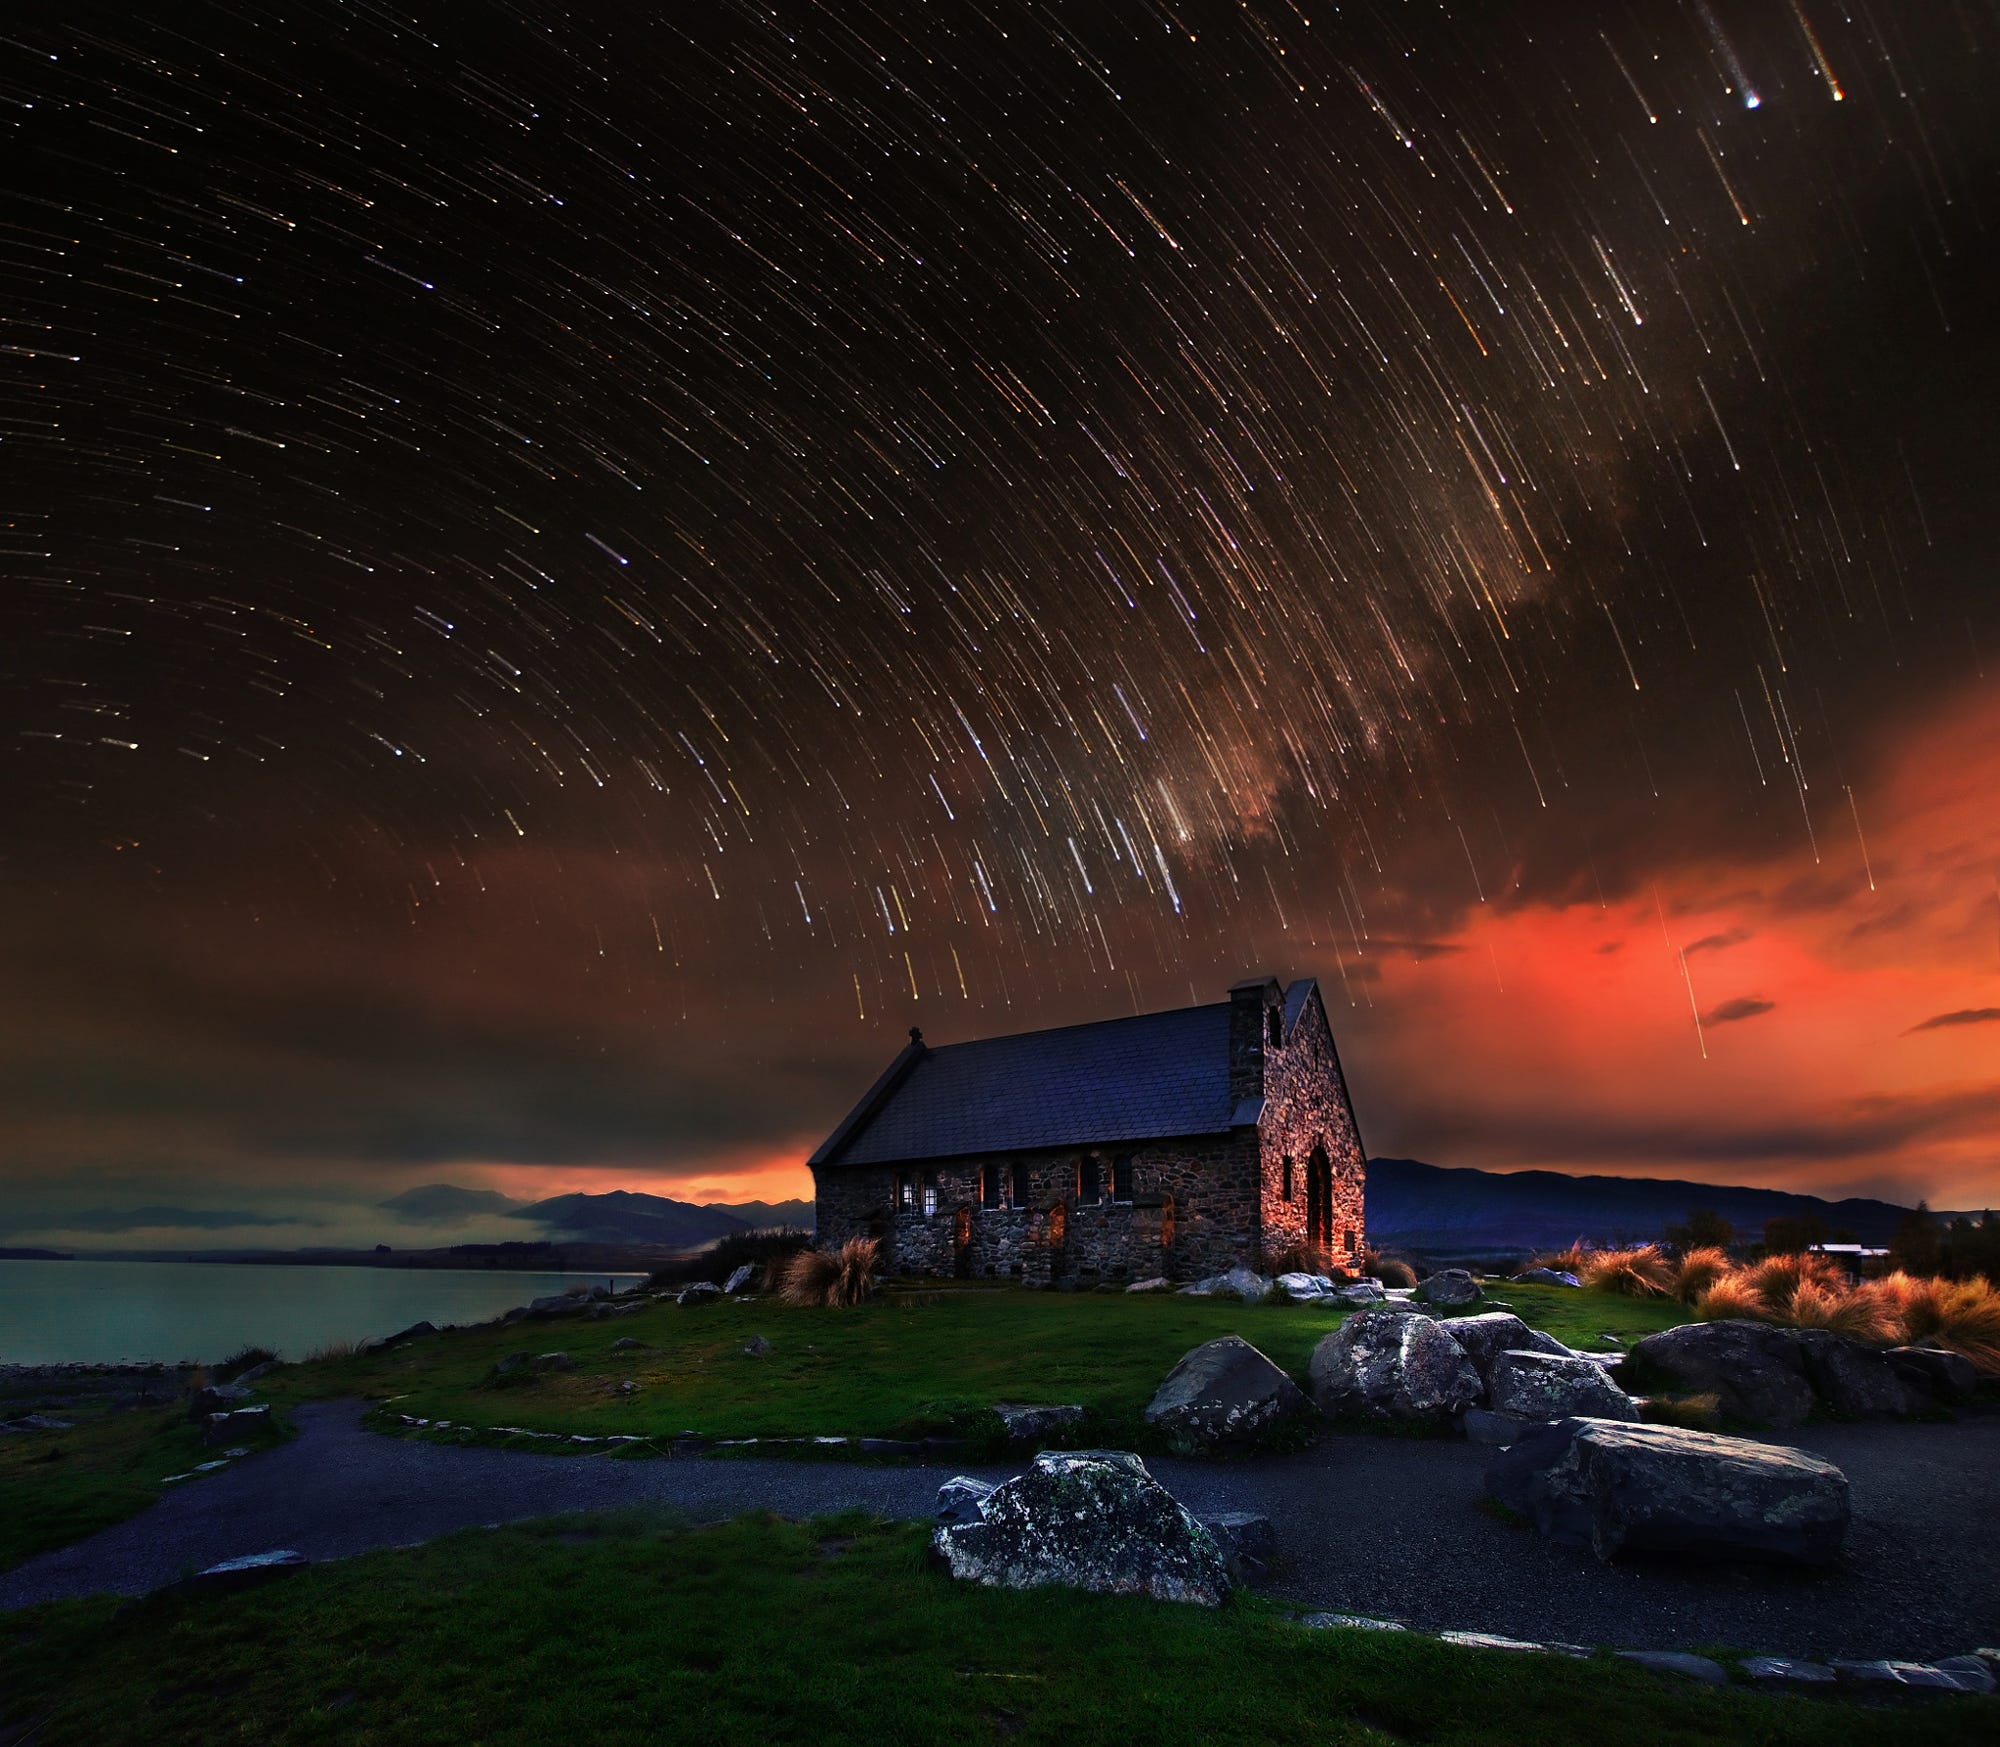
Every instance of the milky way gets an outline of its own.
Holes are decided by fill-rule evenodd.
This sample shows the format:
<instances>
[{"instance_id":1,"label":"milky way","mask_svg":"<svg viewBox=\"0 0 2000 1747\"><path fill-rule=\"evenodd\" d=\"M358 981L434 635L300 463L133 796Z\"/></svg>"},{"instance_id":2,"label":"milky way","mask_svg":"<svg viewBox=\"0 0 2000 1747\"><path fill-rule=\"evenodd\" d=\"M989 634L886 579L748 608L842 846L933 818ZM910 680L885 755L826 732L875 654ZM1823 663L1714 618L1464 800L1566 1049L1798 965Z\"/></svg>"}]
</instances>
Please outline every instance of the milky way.
<instances>
[{"instance_id":1,"label":"milky way","mask_svg":"<svg viewBox=\"0 0 2000 1747\"><path fill-rule=\"evenodd\" d=\"M1202 996L1261 954L1358 980L1374 942L1515 891L1629 888L1636 841L1685 829L1866 852L1849 776L1865 702L1981 660L1975 610L1935 577L1935 434L1966 410L1937 373L1989 355L1993 9L1826 0L1598 6L1021 5L178 6L141 19L86 6L0 43L6 150L4 742L8 884L82 934L126 906L220 905L235 944L297 924L357 943L459 930L491 974L530 929L547 958L599 963L649 1025L713 1013L719 972L813 989L815 1016L890 1027L923 1002L1092 1011ZM518 857L540 853L533 892L498 903Z\"/></svg>"}]
</instances>

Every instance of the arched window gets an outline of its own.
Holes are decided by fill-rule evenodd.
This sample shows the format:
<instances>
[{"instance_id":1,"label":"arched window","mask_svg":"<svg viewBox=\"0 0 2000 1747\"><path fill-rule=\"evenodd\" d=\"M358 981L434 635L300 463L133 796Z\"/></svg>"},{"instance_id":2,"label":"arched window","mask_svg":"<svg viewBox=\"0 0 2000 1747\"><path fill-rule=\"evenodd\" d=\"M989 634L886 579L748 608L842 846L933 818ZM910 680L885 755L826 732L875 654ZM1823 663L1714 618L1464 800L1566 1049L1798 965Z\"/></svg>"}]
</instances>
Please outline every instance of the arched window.
<instances>
[{"instance_id":1,"label":"arched window","mask_svg":"<svg viewBox=\"0 0 2000 1747\"><path fill-rule=\"evenodd\" d=\"M1076 1172L1076 1199L1079 1205L1095 1205L1101 1200L1100 1163L1095 1155L1086 1155L1078 1160Z\"/></svg>"},{"instance_id":2,"label":"arched window","mask_svg":"<svg viewBox=\"0 0 2000 1747\"><path fill-rule=\"evenodd\" d=\"M1011 1202L1016 1209L1023 1209L1029 1206L1032 1196L1031 1172L1027 1164L1017 1160L1011 1167Z\"/></svg>"}]
</instances>

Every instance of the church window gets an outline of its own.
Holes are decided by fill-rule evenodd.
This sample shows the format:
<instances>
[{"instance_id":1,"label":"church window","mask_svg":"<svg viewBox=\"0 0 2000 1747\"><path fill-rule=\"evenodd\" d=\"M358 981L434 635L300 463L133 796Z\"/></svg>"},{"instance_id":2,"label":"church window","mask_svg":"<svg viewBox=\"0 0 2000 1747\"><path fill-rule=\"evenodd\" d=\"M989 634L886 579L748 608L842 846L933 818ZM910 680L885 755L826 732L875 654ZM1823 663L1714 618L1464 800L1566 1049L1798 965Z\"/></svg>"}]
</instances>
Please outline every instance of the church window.
<instances>
[{"instance_id":1,"label":"church window","mask_svg":"<svg viewBox=\"0 0 2000 1747\"><path fill-rule=\"evenodd\" d=\"M1112 1172L1112 1201L1122 1203L1131 1203L1134 1194L1133 1163L1131 1155L1125 1154L1114 1157Z\"/></svg>"},{"instance_id":2,"label":"church window","mask_svg":"<svg viewBox=\"0 0 2000 1747\"><path fill-rule=\"evenodd\" d=\"M1099 1160L1094 1156L1086 1156L1078 1161L1076 1199L1079 1205L1095 1205L1101 1200L1100 1171Z\"/></svg>"}]
</instances>

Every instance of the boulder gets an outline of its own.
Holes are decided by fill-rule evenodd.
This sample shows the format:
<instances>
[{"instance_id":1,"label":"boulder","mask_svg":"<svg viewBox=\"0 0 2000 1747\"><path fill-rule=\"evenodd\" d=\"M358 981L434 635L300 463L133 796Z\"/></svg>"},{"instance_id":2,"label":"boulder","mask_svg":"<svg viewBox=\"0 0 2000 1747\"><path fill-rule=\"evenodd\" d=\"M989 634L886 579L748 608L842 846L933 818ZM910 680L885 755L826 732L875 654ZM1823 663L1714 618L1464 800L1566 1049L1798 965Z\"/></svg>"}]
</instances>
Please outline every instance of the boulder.
<instances>
[{"instance_id":1,"label":"boulder","mask_svg":"<svg viewBox=\"0 0 2000 1747\"><path fill-rule=\"evenodd\" d=\"M744 1344L741 1350L747 1355L757 1357L770 1356L775 1350L773 1344L763 1334L753 1334Z\"/></svg>"},{"instance_id":2,"label":"boulder","mask_svg":"<svg viewBox=\"0 0 2000 1747\"><path fill-rule=\"evenodd\" d=\"M1888 1349L1886 1358L1905 1381L1926 1390L1937 1400L1951 1402L1969 1397L1978 1385L1978 1374L1972 1363L1961 1354L1946 1349L1902 1346Z\"/></svg>"},{"instance_id":3,"label":"boulder","mask_svg":"<svg viewBox=\"0 0 2000 1747\"><path fill-rule=\"evenodd\" d=\"M488 1373L489 1377L495 1380L512 1376L524 1371L532 1364L533 1356L526 1352L516 1352L504 1356L495 1362Z\"/></svg>"},{"instance_id":4,"label":"boulder","mask_svg":"<svg viewBox=\"0 0 2000 1747\"><path fill-rule=\"evenodd\" d=\"M1630 1361L1637 1371L1664 1374L1683 1392L1717 1394L1725 1415L1784 1428L1804 1421L1814 1405L1814 1394L1806 1376L1803 1349L1791 1331L1747 1319L1727 1319L1686 1324L1645 1337L1631 1348Z\"/></svg>"},{"instance_id":5,"label":"boulder","mask_svg":"<svg viewBox=\"0 0 2000 1747\"><path fill-rule=\"evenodd\" d=\"M758 1272L757 1265L752 1263L745 1263L733 1270L723 1284L722 1290L725 1295L734 1295L751 1290Z\"/></svg>"},{"instance_id":6,"label":"boulder","mask_svg":"<svg viewBox=\"0 0 2000 1747\"><path fill-rule=\"evenodd\" d=\"M1498 1412L1482 1407L1469 1407L1463 1414L1461 1424L1466 1437L1473 1443L1493 1447L1504 1447L1510 1445L1526 1432L1546 1422L1507 1412Z\"/></svg>"},{"instance_id":7,"label":"boulder","mask_svg":"<svg viewBox=\"0 0 2000 1747\"><path fill-rule=\"evenodd\" d=\"M1929 1390L1908 1383L1884 1350L1826 1330L1798 1330L1793 1334L1802 1352L1807 1380L1820 1398L1838 1414L1848 1417L1904 1417L1930 1406Z\"/></svg>"},{"instance_id":8,"label":"boulder","mask_svg":"<svg viewBox=\"0 0 2000 1747\"><path fill-rule=\"evenodd\" d=\"M1728 1672L1721 1664L1709 1658L1686 1652L1636 1651L1616 1651L1616 1658L1656 1672L1680 1675L1709 1686L1726 1687L1730 1680Z\"/></svg>"},{"instance_id":9,"label":"boulder","mask_svg":"<svg viewBox=\"0 0 2000 1747\"><path fill-rule=\"evenodd\" d=\"M2000 1676L1996 1676L1990 1655L1974 1653L1938 1659L1934 1666L1955 1679L1960 1690L1992 1695L2000 1685Z\"/></svg>"},{"instance_id":10,"label":"boulder","mask_svg":"<svg viewBox=\"0 0 2000 1747\"><path fill-rule=\"evenodd\" d=\"M240 1384L212 1384L196 1390L190 1399L189 1418L198 1421L205 1421L213 1414L228 1410L250 1399L253 1393L251 1389Z\"/></svg>"},{"instance_id":11,"label":"boulder","mask_svg":"<svg viewBox=\"0 0 2000 1747\"><path fill-rule=\"evenodd\" d=\"M1834 1659L1830 1665L1839 1682L1857 1686L1939 1691L1988 1690L1963 1685L1957 1677L1932 1665L1902 1661Z\"/></svg>"},{"instance_id":12,"label":"boulder","mask_svg":"<svg viewBox=\"0 0 2000 1747\"><path fill-rule=\"evenodd\" d=\"M1323 1285L1319 1277L1300 1272L1287 1272L1277 1276L1275 1283L1277 1289L1293 1302L1313 1302L1325 1299L1329 1295L1327 1286Z\"/></svg>"},{"instance_id":13,"label":"boulder","mask_svg":"<svg viewBox=\"0 0 2000 1747\"><path fill-rule=\"evenodd\" d=\"M1575 1355L1556 1356L1540 1351L1506 1351L1498 1355L1489 1374L1489 1405L1496 1411L1547 1421L1575 1416L1634 1422L1639 1418L1637 1404L1611 1380L1603 1368Z\"/></svg>"},{"instance_id":14,"label":"boulder","mask_svg":"<svg viewBox=\"0 0 2000 1747\"><path fill-rule=\"evenodd\" d=\"M1138 1594L1161 1600L1219 1606L1231 1588L1224 1557L1212 1534L1151 1477L1140 1459L1127 1451L1040 1452L1026 1472L1004 1483L985 1498L978 1520L937 1526L932 1537L932 1555L955 1579L1022 1590L1053 1585L1101 1593Z\"/></svg>"},{"instance_id":15,"label":"boulder","mask_svg":"<svg viewBox=\"0 0 2000 1747\"><path fill-rule=\"evenodd\" d=\"M679 1305L689 1307L713 1303L722 1297L722 1289L713 1282L705 1281L695 1281L676 1294L675 1302Z\"/></svg>"},{"instance_id":16,"label":"boulder","mask_svg":"<svg viewBox=\"0 0 2000 1747\"><path fill-rule=\"evenodd\" d=\"M1528 1269L1509 1278L1511 1283L1521 1283L1581 1289L1581 1282L1576 1275L1567 1271L1537 1267Z\"/></svg>"},{"instance_id":17,"label":"boulder","mask_svg":"<svg viewBox=\"0 0 2000 1747\"><path fill-rule=\"evenodd\" d=\"M567 1352L555 1351L539 1355L533 1361L534 1368L539 1371L548 1372L568 1371L574 1368L572 1360Z\"/></svg>"},{"instance_id":18,"label":"boulder","mask_svg":"<svg viewBox=\"0 0 2000 1747\"><path fill-rule=\"evenodd\" d=\"M427 1320L421 1320L406 1328L384 1338L382 1345L391 1345L426 1336L435 1335L439 1332L435 1324Z\"/></svg>"},{"instance_id":19,"label":"boulder","mask_svg":"<svg viewBox=\"0 0 2000 1747\"><path fill-rule=\"evenodd\" d=\"M1165 1276L1156 1276L1131 1283L1123 1289L1128 1294L1156 1293L1169 1290L1172 1284Z\"/></svg>"},{"instance_id":20,"label":"boulder","mask_svg":"<svg viewBox=\"0 0 2000 1747\"><path fill-rule=\"evenodd\" d=\"M227 1594L258 1586L304 1569L310 1561L297 1550L281 1549L244 1556L225 1561L174 1581L153 1592L154 1596L183 1596Z\"/></svg>"},{"instance_id":21,"label":"boulder","mask_svg":"<svg viewBox=\"0 0 2000 1747\"><path fill-rule=\"evenodd\" d=\"M1225 1512L1205 1516L1199 1519L1215 1539L1222 1552L1229 1575L1235 1583L1248 1583L1264 1575L1276 1550L1275 1530L1268 1515L1245 1512Z\"/></svg>"},{"instance_id":22,"label":"boulder","mask_svg":"<svg viewBox=\"0 0 2000 1747\"><path fill-rule=\"evenodd\" d=\"M1144 1420L1175 1441L1209 1450L1252 1445L1283 1424L1308 1414L1311 1403L1287 1374L1251 1344L1232 1334L1207 1342L1185 1354L1168 1375L1144 1411Z\"/></svg>"},{"instance_id":23,"label":"boulder","mask_svg":"<svg viewBox=\"0 0 2000 1747\"><path fill-rule=\"evenodd\" d=\"M1836 1466L1796 1450L1672 1427L1575 1417L1528 1432L1488 1463L1485 1486L1491 1496L1530 1519L1545 1536L1564 1544L1587 1545L1606 1561L1626 1550L1825 1564L1837 1558L1851 1515L1847 1479Z\"/></svg>"},{"instance_id":24,"label":"boulder","mask_svg":"<svg viewBox=\"0 0 2000 1747\"><path fill-rule=\"evenodd\" d=\"M983 1520L984 1502L996 1489L993 1484L969 1476L959 1475L945 1482L939 1489L934 1519L941 1524L958 1524Z\"/></svg>"},{"instance_id":25,"label":"boulder","mask_svg":"<svg viewBox=\"0 0 2000 1747\"><path fill-rule=\"evenodd\" d=\"M1463 1269L1443 1269L1421 1281L1416 1289L1417 1297L1434 1307L1455 1307L1475 1303L1480 1299L1481 1289L1470 1273Z\"/></svg>"},{"instance_id":26,"label":"boulder","mask_svg":"<svg viewBox=\"0 0 2000 1747\"><path fill-rule=\"evenodd\" d=\"M1378 1305L1386 1302L1387 1295L1381 1284L1371 1279L1352 1282L1335 1288L1333 1296L1343 1303L1353 1306Z\"/></svg>"},{"instance_id":27,"label":"boulder","mask_svg":"<svg viewBox=\"0 0 2000 1747\"><path fill-rule=\"evenodd\" d=\"M1043 1404L997 1403L991 1408L1001 1421L1009 1444L1037 1443L1057 1436L1081 1423L1085 1411L1080 1404Z\"/></svg>"},{"instance_id":28,"label":"boulder","mask_svg":"<svg viewBox=\"0 0 2000 1747\"><path fill-rule=\"evenodd\" d=\"M1310 1370L1313 1398L1328 1413L1354 1412L1380 1418L1442 1421L1456 1416L1478 1401L1482 1388L1478 1371L1464 1349L1429 1316L1386 1307L1359 1311L1319 1342L1312 1356Z\"/></svg>"},{"instance_id":29,"label":"boulder","mask_svg":"<svg viewBox=\"0 0 2000 1747\"><path fill-rule=\"evenodd\" d=\"M1507 1311L1489 1311L1483 1314L1440 1319L1437 1325L1465 1349L1490 1391L1492 1367L1501 1353L1511 1350L1541 1352L1562 1357L1571 1357L1570 1349L1553 1337L1530 1328L1519 1316Z\"/></svg>"},{"instance_id":30,"label":"boulder","mask_svg":"<svg viewBox=\"0 0 2000 1747\"><path fill-rule=\"evenodd\" d=\"M614 1352L632 1350L640 1348L644 1343L635 1337L620 1337L612 1342L609 1350Z\"/></svg>"},{"instance_id":31,"label":"boulder","mask_svg":"<svg viewBox=\"0 0 2000 1747\"><path fill-rule=\"evenodd\" d=\"M1204 1296L1235 1296L1247 1303L1261 1303L1271 1292L1271 1282L1247 1267L1238 1266L1224 1273L1201 1279L1181 1289L1181 1295Z\"/></svg>"},{"instance_id":32,"label":"boulder","mask_svg":"<svg viewBox=\"0 0 2000 1747\"><path fill-rule=\"evenodd\" d=\"M1811 1687L1832 1685L1836 1679L1833 1670L1825 1664L1786 1658L1761 1656L1745 1658L1740 1665L1743 1672L1752 1683Z\"/></svg>"},{"instance_id":33,"label":"boulder","mask_svg":"<svg viewBox=\"0 0 2000 1747\"><path fill-rule=\"evenodd\" d=\"M262 1433L271 1425L270 1408L265 1405L256 1405L212 1414L203 1424L202 1443L210 1446L231 1444L245 1437Z\"/></svg>"},{"instance_id":34,"label":"boulder","mask_svg":"<svg viewBox=\"0 0 2000 1747\"><path fill-rule=\"evenodd\" d=\"M521 1314L536 1318L548 1318L579 1314L586 1309L591 1301L587 1294L566 1292L534 1298Z\"/></svg>"}]
</instances>

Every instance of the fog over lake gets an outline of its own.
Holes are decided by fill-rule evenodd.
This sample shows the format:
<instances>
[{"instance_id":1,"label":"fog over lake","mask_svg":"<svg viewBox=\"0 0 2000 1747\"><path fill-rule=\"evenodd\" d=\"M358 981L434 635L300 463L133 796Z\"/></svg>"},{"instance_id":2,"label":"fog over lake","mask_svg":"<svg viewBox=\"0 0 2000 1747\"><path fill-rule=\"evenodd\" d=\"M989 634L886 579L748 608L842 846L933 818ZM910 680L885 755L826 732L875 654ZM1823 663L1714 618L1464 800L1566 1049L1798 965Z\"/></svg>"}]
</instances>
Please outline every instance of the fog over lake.
<instances>
[{"instance_id":1,"label":"fog over lake","mask_svg":"<svg viewBox=\"0 0 2000 1747\"><path fill-rule=\"evenodd\" d=\"M26 1363L217 1360L250 1343L295 1360L328 1342L384 1336L423 1319L440 1325L480 1321L572 1284L614 1282L621 1288L640 1276L491 1270L431 1270L376 1267L153 1262L0 1260L0 1363Z\"/></svg>"}]
</instances>

